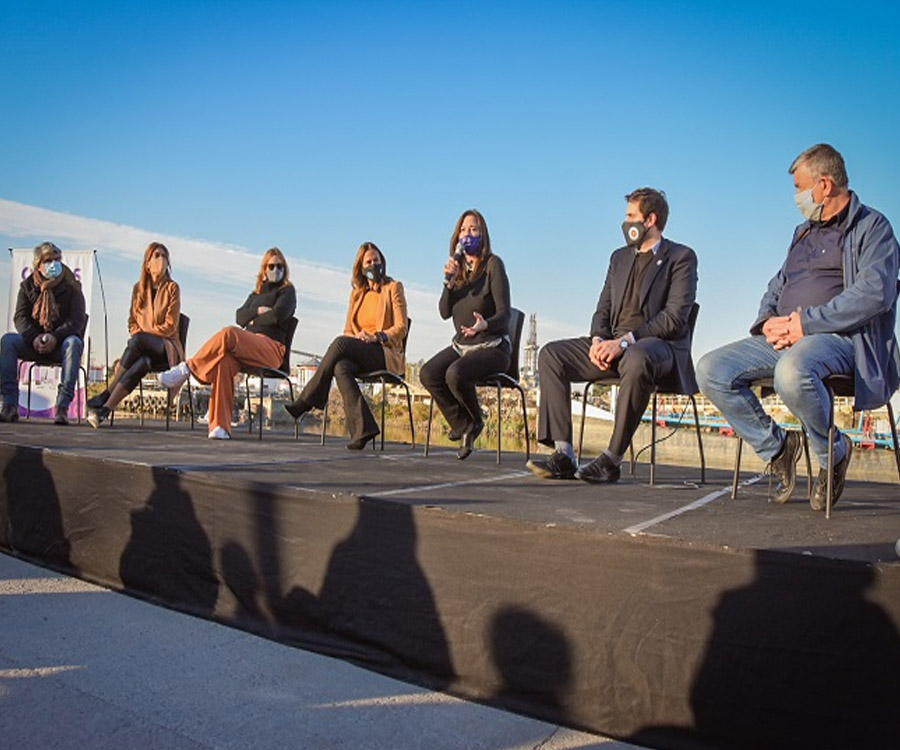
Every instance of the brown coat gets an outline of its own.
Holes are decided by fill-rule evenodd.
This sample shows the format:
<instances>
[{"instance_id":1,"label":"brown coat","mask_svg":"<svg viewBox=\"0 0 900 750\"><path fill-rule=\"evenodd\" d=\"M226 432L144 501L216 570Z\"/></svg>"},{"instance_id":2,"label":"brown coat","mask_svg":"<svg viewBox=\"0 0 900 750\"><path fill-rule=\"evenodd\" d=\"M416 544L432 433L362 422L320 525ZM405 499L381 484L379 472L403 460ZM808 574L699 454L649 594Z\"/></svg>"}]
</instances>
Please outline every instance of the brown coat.
<instances>
[{"instance_id":1,"label":"brown coat","mask_svg":"<svg viewBox=\"0 0 900 750\"><path fill-rule=\"evenodd\" d=\"M128 323L129 334L133 335L140 332L156 335L164 339L167 356L170 366L176 365L185 358L179 337L180 303L180 290L178 284L170 279L157 289L151 305L141 304L139 284L134 285Z\"/></svg>"},{"instance_id":2,"label":"brown coat","mask_svg":"<svg viewBox=\"0 0 900 750\"><path fill-rule=\"evenodd\" d=\"M381 286L376 316L376 331L384 332L388 340L383 344L386 368L405 378L405 357L404 340L407 329L407 307L402 283L389 279ZM363 287L355 287L351 292L344 334L350 336L354 336L361 331L355 321L356 315L367 289Z\"/></svg>"}]
</instances>

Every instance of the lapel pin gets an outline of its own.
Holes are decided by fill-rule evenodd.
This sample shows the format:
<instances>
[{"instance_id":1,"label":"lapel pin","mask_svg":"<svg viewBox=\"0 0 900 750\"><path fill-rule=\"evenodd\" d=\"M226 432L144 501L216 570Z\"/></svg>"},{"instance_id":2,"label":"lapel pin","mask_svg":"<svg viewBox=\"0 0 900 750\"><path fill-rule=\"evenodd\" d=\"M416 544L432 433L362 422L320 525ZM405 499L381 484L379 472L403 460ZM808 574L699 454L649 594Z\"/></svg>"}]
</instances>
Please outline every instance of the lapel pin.
<instances>
[{"instance_id":1,"label":"lapel pin","mask_svg":"<svg viewBox=\"0 0 900 750\"><path fill-rule=\"evenodd\" d=\"M656 266L661 266L662 264L662 259L658 259L656 264L658 265Z\"/></svg>"}]
</instances>

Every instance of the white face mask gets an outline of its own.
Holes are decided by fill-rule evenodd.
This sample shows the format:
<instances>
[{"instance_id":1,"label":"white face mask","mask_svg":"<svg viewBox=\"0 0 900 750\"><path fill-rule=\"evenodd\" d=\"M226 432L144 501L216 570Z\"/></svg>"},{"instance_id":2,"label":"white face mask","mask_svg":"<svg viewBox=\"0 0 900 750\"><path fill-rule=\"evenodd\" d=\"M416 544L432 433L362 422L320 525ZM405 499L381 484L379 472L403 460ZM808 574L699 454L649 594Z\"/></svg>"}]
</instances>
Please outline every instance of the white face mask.
<instances>
[{"instance_id":1,"label":"white face mask","mask_svg":"<svg viewBox=\"0 0 900 750\"><path fill-rule=\"evenodd\" d=\"M824 204L815 202L812 195L813 189L811 188L795 194L794 198L797 206L803 216L810 221L819 221L821 216Z\"/></svg>"},{"instance_id":2,"label":"white face mask","mask_svg":"<svg viewBox=\"0 0 900 750\"><path fill-rule=\"evenodd\" d=\"M272 269L267 269L266 274L267 281L271 283L280 283L284 276L284 268L274 268Z\"/></svg>"}]
</instances>

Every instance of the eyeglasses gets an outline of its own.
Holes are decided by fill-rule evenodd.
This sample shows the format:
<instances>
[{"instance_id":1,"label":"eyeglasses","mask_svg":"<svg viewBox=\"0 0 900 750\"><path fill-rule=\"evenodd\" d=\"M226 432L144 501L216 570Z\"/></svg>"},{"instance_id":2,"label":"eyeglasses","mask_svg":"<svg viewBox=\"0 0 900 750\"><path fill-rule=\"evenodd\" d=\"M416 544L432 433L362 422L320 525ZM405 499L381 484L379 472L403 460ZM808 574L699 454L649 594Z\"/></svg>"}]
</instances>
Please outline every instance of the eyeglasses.
<instances>
[{"instance_id":1,"label":"eyeglasses","mask_svg":"<svg viewBox=\"0 0 900 750\"><path fill-rule=\"evenodd\" d=\"M271 270L284 269L284 264L278 263L268 263L267 266L267 270Z\"/></svg>"}]
</instances>

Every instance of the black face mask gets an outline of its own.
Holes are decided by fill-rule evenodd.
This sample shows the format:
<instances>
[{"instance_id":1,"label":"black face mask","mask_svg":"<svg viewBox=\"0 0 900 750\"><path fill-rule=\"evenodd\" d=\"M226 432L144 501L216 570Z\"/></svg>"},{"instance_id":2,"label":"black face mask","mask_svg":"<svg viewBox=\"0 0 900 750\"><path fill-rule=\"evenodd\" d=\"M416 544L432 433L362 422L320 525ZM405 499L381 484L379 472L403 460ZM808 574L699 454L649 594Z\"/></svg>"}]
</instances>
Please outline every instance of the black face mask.
<instances>
[{"instance_id":1,"label":"black face mask","mask_svg":"<svg viewBox=\"0 0 900 750\"><path fill-rule=\"evenodd\" d=\"M384 265L380 263L376 263L364 270L366 278L376 283L380 283L384 277Z\"/></svg>"},{"instance_id":2,"label":"black face mask","mask_svg":"<svg viewBox=\"0 0 900 750\"><path fill-rule=\"evenodd\" d=\"M639 248L649 230L642 221L625 221L622 225L622 229L626 244L630 247Z\"/></svg>"}]
</instances>

